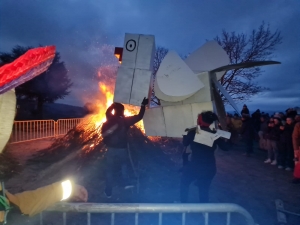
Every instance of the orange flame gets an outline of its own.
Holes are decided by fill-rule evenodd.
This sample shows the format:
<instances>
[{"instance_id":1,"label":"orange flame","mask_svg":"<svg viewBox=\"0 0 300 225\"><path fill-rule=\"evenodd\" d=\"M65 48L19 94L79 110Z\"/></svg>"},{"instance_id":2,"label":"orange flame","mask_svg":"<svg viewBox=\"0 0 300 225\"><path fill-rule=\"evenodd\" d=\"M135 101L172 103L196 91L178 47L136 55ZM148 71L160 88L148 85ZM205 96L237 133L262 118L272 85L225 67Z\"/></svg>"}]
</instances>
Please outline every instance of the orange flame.
<instances>
[{"instance_id":1,"label":"orange flame","mask_svg":"<svg viewBox=\"0 0 300 225\"><path fill-rule=\"evenodd\" d=\"M98 76L103 78L102 82L99 82L99 88L101 95L101 100L97 107L98 107L98 112L93 119L93 121L95 125L97 129L102 123L106 121L106 118L105 113L107 108L113 103L114 94L115 78L114 80L110 79L105 79L106 77L99 70L98 75ZM132 116L138 114L139 110L139 107L124 105L125 107L124 115L127 116ZM143 132L144 132L144 128L142 120L135 125Z\"/></svg>"}]
</instances>

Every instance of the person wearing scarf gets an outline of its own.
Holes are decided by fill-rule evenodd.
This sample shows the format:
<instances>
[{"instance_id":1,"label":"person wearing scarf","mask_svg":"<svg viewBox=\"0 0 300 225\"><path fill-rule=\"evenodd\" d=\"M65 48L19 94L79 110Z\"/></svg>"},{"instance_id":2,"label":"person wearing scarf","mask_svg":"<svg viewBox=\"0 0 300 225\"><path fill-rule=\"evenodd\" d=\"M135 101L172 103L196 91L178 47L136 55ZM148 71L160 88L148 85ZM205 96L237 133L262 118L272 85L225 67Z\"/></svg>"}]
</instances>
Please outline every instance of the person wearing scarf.
<instances>
[{"instance_id":1,"label":"person wearing scarf","mask_svg":"<svg viewBox=\"0 0 300 225\"><path fill-rule=\"evenodd\" d=\"M199 203L205 203L209 202L209 189L212 181L216 173L216 162L214 152L218 146L223 150L228 151L228 145L226 141L221 138L215 140L213 146L211 147L200 143L194 142L194 140L196 133L196 129L190 129L187 134L183 138L183 146L190 146L192 153L191 161L186 165L183 169L180 186L180 200L182 204L188 202L189 185L195 181L199 191ZM198 116L197 123L200 127L202 131L203 130L212 133L216 132L210 129L210 125L217 121L218 119L217 115L210 111L200 113Z\"/></svg>"}]
</instances>

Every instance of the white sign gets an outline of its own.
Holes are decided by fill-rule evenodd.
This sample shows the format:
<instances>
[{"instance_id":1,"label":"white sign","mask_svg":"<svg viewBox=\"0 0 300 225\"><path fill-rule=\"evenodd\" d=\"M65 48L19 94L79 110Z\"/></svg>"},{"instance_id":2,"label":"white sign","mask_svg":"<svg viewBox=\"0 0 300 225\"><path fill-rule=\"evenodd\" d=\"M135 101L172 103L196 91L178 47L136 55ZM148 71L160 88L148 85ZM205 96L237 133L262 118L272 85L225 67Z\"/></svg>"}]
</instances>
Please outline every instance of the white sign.
<instances>
[{"instance_id":1,"label":"white sign","mask_svg":"<svg viewBox=\"0 0 300 225\"><path fill-rule=\"evenodd\" d=\"M195 136L194 140L195 142L203 144L208 146L211 147L213 146L214 141L220 137L220 135L216 133L211 133L206 131L200 130L197 131L200 133L196 133Z\"/></svg>"},{"instance_id":2,"label":"white sign","mask_svg":"<svg viewBox=\"0 0 300 225\"><path fill-rule=\"evenodd\" d=\"M231 133L226 131L217 129L217 134L218 134L222 137L228 139L230 139L231 135Z\"/></svg>"}]
</instances>

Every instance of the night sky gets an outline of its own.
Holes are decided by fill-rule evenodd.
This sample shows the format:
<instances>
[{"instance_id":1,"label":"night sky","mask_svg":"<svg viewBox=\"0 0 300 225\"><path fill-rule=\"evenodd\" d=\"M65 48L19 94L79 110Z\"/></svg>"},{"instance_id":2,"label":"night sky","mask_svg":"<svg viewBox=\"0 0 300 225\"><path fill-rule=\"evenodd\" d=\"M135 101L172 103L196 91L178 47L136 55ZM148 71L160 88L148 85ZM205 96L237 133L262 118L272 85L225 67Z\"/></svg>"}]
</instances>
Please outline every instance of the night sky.
<instances>
[{"instance_id":1,"label":"night sky","mask_svg":"<svg viewBox=\"0 0 300 225\"><path fill-rule=\"evenodd\" d=\"M247 104L251 111L261 108L263 110L284 110L289 107L300 106L300 0L270 0L266 1L256 0L212 0L208 1L188 0L118 0L53 0L49 1L41 0L0 0L0 52L8 52L16 45L26 46L55 45L65 63L74 84L68 97L59 102L81 106L89 99L96 96L99 92L96 80L97 70L103 65L117 63L113 55L108 54L114 46L123 46L124 33L154 34L156 39L156 45L162 46L175 51L182 55L190 53L215 36L221 34L222 30L250 33L252 29L257 28L262 22L269 23L272 31L280 30L283 38L283 43L277 47L273 60L282 61L282 65L263 67L265 73L255 81L271 90L251 99Z\"/></svg>"}]
</instances>

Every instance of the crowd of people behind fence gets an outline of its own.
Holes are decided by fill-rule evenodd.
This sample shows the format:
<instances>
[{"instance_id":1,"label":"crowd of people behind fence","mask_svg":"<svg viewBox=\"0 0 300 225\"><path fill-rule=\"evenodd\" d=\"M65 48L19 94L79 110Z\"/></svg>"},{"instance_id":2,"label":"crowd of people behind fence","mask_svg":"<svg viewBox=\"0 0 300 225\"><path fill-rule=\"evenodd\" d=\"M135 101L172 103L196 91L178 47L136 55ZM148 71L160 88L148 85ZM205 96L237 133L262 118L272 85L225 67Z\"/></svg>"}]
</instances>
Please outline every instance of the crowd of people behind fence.
<instances>
[{"instance_id":1,"label":"crowd of people behind fence","mask_svg":"<svg viewBox=\"0 0 300 225\"><path fill-rule=\"evenodd\" d=\"M253 152L253 144L256 139L259 143L259 149L267 151L267 157L264 163L276 166L280 169L284 169L291 172L295 166L295 161L299 161L300 146L299 142L300 138L300 120L299 109L291 108L288 109L283 112L277 112L272 115L262 112L258 109L253 113L251 115L248 108L245 104L241 112L241 117L237 114L232 115L227 113L227 127L232 134L230 142L235 145L241 137L246 146L245 156L251 156ZM300 182L300 179L294 179L294 182Z\"/></svg>"}]
</instances>

